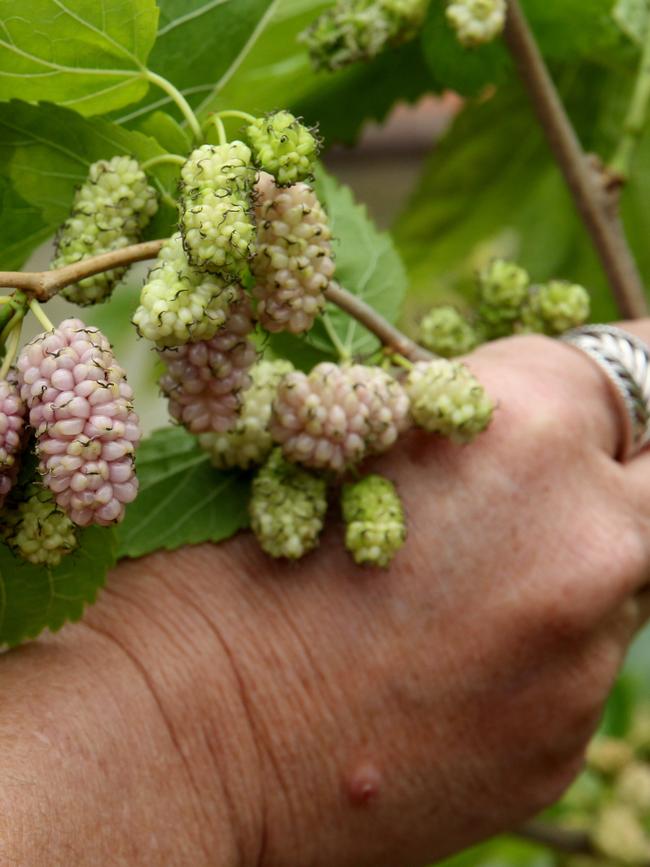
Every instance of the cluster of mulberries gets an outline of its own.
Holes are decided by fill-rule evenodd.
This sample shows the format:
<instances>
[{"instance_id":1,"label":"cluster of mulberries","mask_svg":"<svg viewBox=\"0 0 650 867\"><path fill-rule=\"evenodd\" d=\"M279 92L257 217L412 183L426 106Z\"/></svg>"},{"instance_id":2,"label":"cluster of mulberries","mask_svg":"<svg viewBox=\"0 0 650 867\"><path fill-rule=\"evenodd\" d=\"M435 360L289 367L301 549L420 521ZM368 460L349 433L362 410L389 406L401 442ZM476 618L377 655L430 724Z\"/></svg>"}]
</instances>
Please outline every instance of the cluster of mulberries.
<instances>
[{"instance_id":1,"label":"cluster of mulberries","mask_svg":"<svg viewBox=\"0 0 650 867\"><path fill-rule=\"evenodd\" d=\"M467 353L482 341L496 339L514 334L539 333L554 336L584 324L590 316L590 296L582 286L561 280L552 280L545 284L532 284L527 271L514 263L497 258L478 274L478 306L474 316L466 317L451 307L443 306L433 308L422 321L420 327L420 342L437 355L448 358Z\"/></svg>"},{"instance_id":2,"label":"cluster of mulberries","mask_svg":"<svg viewBox=\"0 0 650 867\"><path fill-rule=\"evenodd\" d=\"M20 466L20 455L24 442L26 407L13 380L0 381L0 509L4 504L5 500L16 481Z\"/></svg>"},{"instance_id":3,"label":"cluster of mulberries","mask_svg":"<svg viewBox=\"0 0 650 867\"><path fill-rule=\"evenodd\" d=\"M180 233L176 233L164 244L141 292L140 303L132 320L140 335L152 341L161 348L210 339L225 324L231 304L238 298L238 289L232 284L226 283L216 275L199 271L188 264Z\"/></svg>"},{"instance_id":4,"label":"cluster of mulberries","mask_svg":"<svg viewBox=\"0 0 650 867\"><path fill-rule=\"evenodd\" d=\"M325 11L300 37L307 46L312 62L317 69L332 71L361 60L369 60L376 56L390 44L396 44L412 38L423 21L428 5L428 0L337 0L334 6Z\"/></svg>"},{"instance_id":5,"label":"cluster of mulberries","mask_svg":"<svg viewBox=\"0 0 650 867\"><path fill-rule=\"evenodd\" d=\"M319 150L319 141L314 132L301 123L294 115L287 111L279 111L257 119L247 127L246 136L251 147L254 162L257 168L272 175L279 186L287 186L312 177Z\"/></svg>"},{"instance_id":6,"label":"cluster of mulberries","mask_svg":"<svg viewBox=\"0 0 650 867\"><path fill-rule=\"evenodd\" d=\"M406 526L403 506L395 487L389 480L378 475L370 475L359 481L344 486L341 499L341 508L346 527L346 546L357 564L386 567L406 541Z\"/></svg>"},{"instance_id":7,"label":"cluster of mulberries","mask_svg":"<svg viewBox=\"0 0 650 867\"><path fill-rule=\"evenodd\" d=\"M449 23L454 29L461 44L468 47L473 47L493 41L503 30L505 24L507 11L506 0L450 0L446 10L446 16Z\"/></svg>"},{"instance_id":8,"label":"cluster of mulberries","mask_svg":"<svg viewBox=\"0 0 650 867\"><path fill-rule=\"evenodd\" d=\"M251 159L251 152L247 145L238 140L222 145L203 145L191 153L181 170L180 229L188 260L195 268L212 272L227 280L238 278L246 271L249 260L254 252L255 228L251 215L251 195L255 174Z\"/></svg>"},{"instance_id":9,"label":"cluster of mulberries","mask_svg":"<svg viewBox=\"0 0 650 867\"><path fill-rule=\"evenodd\" d=\"M137 242L158 207L156 191L149 185L145 174L136 160L126 156L116 156L109 160L101 160L91 165L87 179L75 194L71 214L60 230L56 244L56 254L52 264L57 267L75 263L85 258L125 247ZM83 279L61 291L67 299L81 305L93 304L106 299L126 272L126 268L118 268Z\"/></svg>"},{"instance_id":10,"label":"cluster of mulberries","mask_svg":"<svg viewBox=\"0 0 650 867\"><path fill-rule=\"evenodd\" d=\"M24 347L18 359L17 366L21 397L29 409L29 422L35 433L39 467L45 486L52 491L57 505L78 526L109 525L122 520L125 506L136 497L137 481L134 470L134 451L140 437L140 428L132 404L132 393L123 370L117 364L109 342L96 328L88 327L78 319L67 319L54 330L39 335Z\"/></svg>"},{"instance_id":11,"label":"cluster of mulberries","mask_svg":"<svg viewBox=\"0 0 650 867\"><path fill-rule=\"evenodd\" d=\"M257 253L252 263L252 269L256 282L254 294L258 301L257 315L262 326L270 332L287 331L297 334L310 330L316 316L323 310L325 303L324 291L330 283L335 270L331 247L331 234L327 217L318 199L311 188L302 182L286 188L277 187L269 174L263 174L257 185L256 207L257 227Z\"/></svg>"},{"instance_id":12,"label":"cluster of mulberries","mask_svg":"<svg viewBox=\"0 0 650 867\"><path fill-rule=\"evenodd\" d=\"M269 429L272 407L278 387L284 376L293 371L293 365L285 359L276 360L260 360L250 370L251 385L242 393L241 405L235 426L231 431L201 433L198 438L201 447L209 453L215 466L221 469L233 467L247 468L263 462L273 448L273 442Z\"/></svg>"},{"instance_id":13,"label":"cluster of mulberries","mask_svg":"<svg viewBox=\"0 0 650 867\"><path fill-rule=\"evenodd\" d=\"M249 507L251 526L262 549L273 557L295 559L302 557L317 545L327 509L327 488L325 480L286 460L279 449L274 449L254 479Z\"/></svg>"},{"instance_id":14,"label":"cluster of mulberries","mask_svg":"<svg viewBox=\"0 0 650 867\"><path fill-rule=\"evenodd\" d=\"M168 398L170 415L194 433L223 432L231 430L236 426L241 403L241 394L250 384L249 370L257 358L254 345L249 338L253 325L250 301L242 290L238 290L238 299L230 306L225 324L209 339L161 350L160 355L167 368L160 380L161 389Z\"/></svg>"},{"instance_id":15,"label":"cluster of mulberries","mask_svg":"<svg viewBox=\"0 0 650 867\"><path fill-rule=\"evenodd\" d=\"M274 440L281 445L286 459L309 467L341 473L369 455L387 451L409 424L409 401L401 385L382 368L359 365L338 365L326 362L318 365L308 374L296 371L285 376L279 386L273 408L270 429Z\"/></svg>"}]
</instances>

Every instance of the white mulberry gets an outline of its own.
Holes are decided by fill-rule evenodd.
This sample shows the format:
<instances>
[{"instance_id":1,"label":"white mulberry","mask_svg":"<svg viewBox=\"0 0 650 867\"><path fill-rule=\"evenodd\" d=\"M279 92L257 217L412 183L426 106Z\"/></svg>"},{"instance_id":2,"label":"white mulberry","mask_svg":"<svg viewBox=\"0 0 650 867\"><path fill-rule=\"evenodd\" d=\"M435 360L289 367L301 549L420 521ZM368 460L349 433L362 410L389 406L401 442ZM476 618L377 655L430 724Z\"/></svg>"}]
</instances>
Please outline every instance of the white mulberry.
<instances>
[{"instance_id":1,"label":"white mulberry","mask_svg":"<svg viewBox=\"0 0 650 867\"><path fill-rule=\"evenodd\" d=\"M252 148L254 162L259 169L271 174L279 185L284 186L303 181L312 175L318 154L319 144L312 131L302 124L294 115L287 111L279 111L256 119L247 127L246 134Z\"/></svg>"},{"instance_id":2,"label":"white mulberry","mask_svg":"<svg viewBox=\"0 0 650 867\"><path fill-rule=\"evenodd\" d=\"M432 433L438 433L457 442L469 442L489 425L495 407L483 387L463 363L442 359L427 362L419 362L414 365L405 382L405 389L410 399L412 417L416 425Z\"/></svg>"},{"instance_id":3,"label":"white mulberry","mask_svg":"<svg viewBox=\"0 0 650 867\"><path fill-rule=\"evenodd\" d=\"M439 306L432 309L423 319L420 326L420 342L433 353L447 358L466 354L476 347L479 341L479 337L474 327L461 313L451 306Z\"/></svg>"},{"instance_id":4,"label":"white mulberry","mask_svg":"<svg viewBox=\"0 0 650 867\"><path fill-rule=\"evenodd\" d=\"M225 283L216 275L200 272L188 264L180 233L175 233L162 247L157 260L150 272L141 292L140 304L133 317L133 322L141 336L153 341L161 348L209 339L222 327L227 318L229 307L238 297L238 290L234 285Z\"/></svg>"},{"instance_id":5,"label":"white mulberry","mask_svg":"<svg viewBox=\"0 0 650 867\"><path fill-rule=\"evenodd\" d=\"M159 351L167 368L160 380L161 391L168 397L170 415L193 433L232 431L236 424L241 404L241 392L250 386L249 370L256 359L256 349L248 337L253 328L251 305L243 291L239 290L239 299L231 306L225 325L210 339Z\"/></svg>"},{"instance_id":6,"label":"white mulberry","mask_svg":"<svg viewBox=\"0 0 650 867\"><path fill-rule=\"evenodd\" d=\"M490 339L506 336L512 334L516 323L520 319L523 308L528 299L530 279L527 271L514 263L501 259L497 259L479 273L479 315L483 328Z\"/></svg>"},{"instance_id":7,"label":"white mulberry","mask_svg":"<svg viewBox=\"0 0 650 867\"><path fill-rule=\"evenodd\" d=\"M269 174L262 174L256 188L257 252L252 263L252 270L256 280L254 294L258 301L257 315L263 327L272 332L287 331L298 334L310 329L316 316L323 310L325 303L324 291L330 283L335 269L331 247L331 233L327 216L312 189L306 184L301 183L285 188L278 188Z\"/></svg>"},{"instance_id":8,"label":"white mulberry","mask_svg":"<svg viewBox=\"0 0 650 867\"><path fill-rule=\"evenodd\" d=\"M117 363L108 340L95 328L86 326L79 319L67 319L52 331L39 335L23 348L17 364L21 394L29 409L29 419L37 438L37 452L44 484L53 491L57 505L79 526L108 525L118 522L123 518L125 505L135 498L138 487L134 469L134 452L140 437L138 418L131 405L133 395L123 370Z\"/></svg>"},{"instance_id":9,"label":"white mulberry","mask_svg":"<svg viewBox=\"0 0 650 867\"><path fill-rule=\"evenodd\" d=\"M27 499L19 503L12 516L11 526L6 535L7 544L21 558L35 565L46 565L52 567L58 565L62 558L77 548L78 542L75 526L71 519L58 508L51 491L39 485L32 485L28 491Z\"/></svg>"},{"instance_id":10,"label":"white mulberry","mask_svg":"<svg viewBox=\"0 0 650 867\"><path fill-rule=\"evenodd\" d=\"M26 407L13 380L1 380L0 385L0 509L15 483L20 465L20 454L24 440Z\"/></svg>"},{"instance_id":11,"label":"white mulberry","mask_svg":"<svg viewBox=\"0 0 650 867\"><path fill-rule=\"evenodd\" d=\"M588 320L590 313L590 299L588 291L580 285L560 280L553 280L548 283L531 289L529 300L522 312L522 330L547 334L553 336L584 324Z\"/></svg>"},{"instance_id":12,"label":"white mulberry","mask_svg":"<svg viewBox=\"0 0 650 867\"><path fill-rule=\"evenodd\" d=\"M261 360L250 369L251 386L243 392L241 410L233 431L222 433L209 432L198 435L199 443L211 456L213 464L220 469L235 467L246 468L254 464L261 464L269 454L273 446L273 441L268 430L272 405L279 384L283 377L294 369L289 360Z\"/></svg>"},{"instance_id":13,"label":"white mulberry","mask_svg":"<svg viewBox=\"0 0 650 867\"><path fill-rule=\"evenodd\" d=\"M327 492L324 480L285 460L282 456L280 449L275 449L257 474L253 482L249 508L252 529L262 549L272 557L298 559L317 546L327 508Z\"/></svg>"},{"instance_id":14,"label":"white mulberry","mask_svg":"<svg viewBox=\"0 0 650 867\"><path fill-rule=\"evenodd\" d=\"M346 546L353 556L355 562L361 565L387 566L406 540L406 526L403 505L395 487L389 480L378 475L369 475L360 481L345 485L342 492L341 504L343 516L346 526Z\"/></svg>"},{"instance_id":15,"label":"white mulberry","mask_svg":"<svg viewBox=\"0 0 650 867\"><path fill-rule=\"evenodd\" d=\"M181 171L182 184L180 229L189 262L196 268L213 272L228 280L239 277L245 272L250 258L254 254L255 228L251 215L251 193L255 176L250 149L241 142L237 141L217 146L204 145L192 152Z\"/></svg>"},{"instance_id":16,"label":"white mulberry","mask_svg":"<svg viewBox=\"0 0 650 867\"><path fill-rule=\"evenodd\" d=\"M449 24L454 28L461 43L468 47L477 46L494 40L503 30L506 18L506 0L452 0L447 7L446 14Z\"/></svg>"},{"instance_id":17,"label":"white mulberry","mask_svg":"<svg viewBox=\"0 0 650 867\"><path fill-rule=\"evenodd\" d=\"M77 262L88 257L123 248L140 240L142 232L158 209L157 195L137 161L127 156L116 156L109 160L101 160L91 165L87 179L75 194L71 214L60 230L56 244L56 255L52 263L53 267L60 267ZM86 278L62 290L62 294L69 300L81 305L93 304L106 299L128 268L121 267Z\"/></svg>"},{"instance_id":18,"label":"white mulberry","mask_svg":"<svg viewBox=\"0 0 650 867\"><path fill-rule=\"evenodd\" d=\"M312 467L342 472L371 454L377 454L388 450L408 424L409 402L404 390L398 382L380 368L360 365L339 365L325 362L316 366L309 375L296 371L285 376L278 388L270 426L272 437L281 445L286 459Z\"/></svg>"}]
</instances>

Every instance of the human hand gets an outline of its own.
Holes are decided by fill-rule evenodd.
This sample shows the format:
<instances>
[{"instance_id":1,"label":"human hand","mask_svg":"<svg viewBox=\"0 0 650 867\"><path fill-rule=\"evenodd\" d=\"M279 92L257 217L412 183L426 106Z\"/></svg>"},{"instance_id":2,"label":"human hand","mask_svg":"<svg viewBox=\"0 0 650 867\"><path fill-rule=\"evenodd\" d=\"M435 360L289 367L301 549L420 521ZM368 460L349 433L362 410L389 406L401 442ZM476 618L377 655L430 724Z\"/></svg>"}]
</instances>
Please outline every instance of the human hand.
<instances>
[{"instance_id":1,"label":"human hand","mask_svg":"<svg viewBox=\"0 0 650 867\"><path fill-rule=\"evenodd\" d=\"M35 812L46 815L47 836L33 831L26 851L2 828L20 863L218 865L377 867L425 863L520 822L557 798L575 774L629 641L646 616L646 598L636 596L647 581L650 456L640 456L625 467L615 462L621 424L599 368L570 347L542 338L525 337L489 344L469 358L469 365L500 404L492 428L466 449L414 433L377 467L397 483L409 516L410 539L389 571L363 571L349 564L336 529L326 534L319 552L292 566L268 561L245 535L220 546L203 546L120 565L101 601L77 627L4 658L0 673L7 696L0 723L5 736L3 799L14 828L33 825ZM56 800L11 784L12 768L28 748L28 767L41 788L55 766ZM69 743L56 713L74 699L73 737ZM48 714L57 719L47 750L38 740ZM87 791L80 803L72 794L83 781ZM637 327L650 337L650 322Z\"/></svg>"}]
</instances>

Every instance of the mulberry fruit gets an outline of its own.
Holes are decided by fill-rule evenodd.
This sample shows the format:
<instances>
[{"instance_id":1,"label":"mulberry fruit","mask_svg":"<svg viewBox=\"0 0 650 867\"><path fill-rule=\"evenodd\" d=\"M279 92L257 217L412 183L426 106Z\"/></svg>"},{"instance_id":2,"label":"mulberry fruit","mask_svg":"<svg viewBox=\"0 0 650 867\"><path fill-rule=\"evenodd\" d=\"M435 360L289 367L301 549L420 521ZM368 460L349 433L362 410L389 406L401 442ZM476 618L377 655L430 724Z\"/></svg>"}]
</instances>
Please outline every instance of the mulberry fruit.
<instances>
[{"instance_id":1,"label":"mulberry fruit","mask_svg":"<svg viewBox=\"0 0 650 867\"><path fill-rule=\"evenodd\" d=\"M346 524L346 546L353 556L356 564L386 567L406 541L406 527L403 507L399 496L393 484L388 480L378 475L371 475L358 482L344 485L341 502L343 517Z\"/></svg>"},{"instance_id":2,"label":"mulberry fruit","mask_svg":"<svg viewBox=\"0 0 650 867\"><path fill-rule=\"evenodd\" d=\"M559 280L554 280L546 284L535 288L530 294L529 300L522 313L522 330L542 333L553 336L584 324L590 316L590 298L588 292L582 286Z\"/></svg>"},{"instance_id":3,"label":"mulberry fruit","mask_svg":"<svg viewBox=\"0 0 650 867\"><path fill-rule=\"evenodd\" d=\"M57 566L64 556L76 549L78 543L75 526L70 518L58 508L51 491L41 486L33 485L28 493L27 499L19 504L13 513L10 529L5 535L9 547L21 558L35 565Z\"/></svg>"},{"instance_id":4,"label":"mulberry fruit","mask_svg":"<svg viewBox=\"0 0 650 867\"><path fill-rule=\"evenodd\" d=\"M281 359L269 361L263 360L254 365L250 370L251 386L243 392L241 410L234 429L225 433L203 433L198 436L200 446L210 454L214 465L220 469L235 467L247 468L255 464L261 464L272 450L273 442L268 429L273 401L279 384L283 377L293 370L292 363Z\"/></svg>"},{"instance_id":5,"label":"mulberry fruit","mask_svg":"<svg viewBox=\"0 0 650 867\"><path fill-rule=\"evenodd\" d=\"M462 355L470 352L479 344L479 336L469 321L452 306L439 306L431 310L423 319L420 326L420 343L436 354L446 358Z\"/></svg>"},{"instance_id":6,"label":"mulberry fruit","mask_svg":"<svg viewBox=\"0 0 650 867\"><path fill-rule=\"evenodd\" d=\"M315 68L332 71L361 60L369 60L376 56L389 44L396 44L414 36L426 13L429 0L339 0L334 6L323 13L300 37L302 42L306 44Z\"/></svg>"},{"instance_id":7,"label":"mulberry fruit","mask_svg":"<svg viewBox=\"0 0 650 867\"><path fill-rule=\"evenodd\" d=\"M148 183L146 176L136 160L126 156L115 156L109 161L101 160L91 165L87 179L75 194L71 214L60 230L56 244L56 254L52 264L55 268L75 263L85 258L123 248L139 241L143 231L159 207L156 192ZM62 294L69 300L80 305L90 305L105 300L126 272L127 267L120 267L84 279L62 290Z\"/></svg>"},{"instance_id":8,"label":"mulberry fruit","mask_svg":"<svg viewBox=\"0 0 650 867\"><path fill-rule=\"evenodd\" d=\"M255 175L249 148L241 142L236 141L222 145L204 145L192 152L181 171L181 215L180 226L184 246L190 264L199 269L214 272L228 281L241 276L247 269L248 261L254 252L255 228L251 215L251 193Z\"/></svg>"},{"instance_id":9,"label":"mulberry fruit","mask_svg":"<svg viewBox=\"0 0 650 867\"><path fill-rule=\"evenodd\" d=\"M494 261L479 274L479 315L481 322L490 338L496 338L512 334L516 323L520 319L524 305L528 299L529 275L524 269L511 262L499 259Z\"/></svg>"},{"instance_id":10,"label":"mulberry fruit","mask_svg":"<svg viewBox=\"0 0 650 867\"><path fill-rule=\"evenodd\" d=\"M648 863L650 859L650 840L646 834L642 822L631 808L625 805L613 803L605 806L600 813L594 827L592 837L594 846L599 853L618 862L631 865Z\"/></svg>"},{"instance_id":11,"label":"mulberry fruit","mask_svg":"<svg viewBox=\"0 0 650 867\"><path fill-rule=\"evenodd\" d=\"M252 493L249 507L252 529L262 549L274 558L298 559L317 546L327 508L326 481L283 459L280 449L275 449L257 474L252 485Z\"/></svg>"},{"instance_id":12,"label":"mulberry fruit","mask_svg":"<svg viewBox=\"0 0 650 867\"><path fill-rule=\"evenodd\" d=\"M287 111L279 111L257 119L248 126L246 135L251 145L255 165L260 169L271 174L280 186L295 184L312 176L319 149L319 143L313 132L303 125L294 115Z\"/></svg>"},{"instance_id":13,"label":"mulberry fruit","mask_svg":"<svg viewBox=\"0 0 650 867\"><path fill-rule=\"evenodd\" d=\"M407 378L405 388L410 400L412 417L416 425L430 432L440 434L460 443L469 442L479 433L486 429L491 420L494 408L492 402L479 382L461 362L439 359L428 362L419 362L414 365Z\"/></svg>"},{"instance_id":14,"label":"mulberry fruit","mask_svg":"<svg viewBox=\"0 0 650 867\"><path fill-rule=\"evenodd\" d=\"M309 375L297 371L289 374L281 381L273 408L270 430L275 441L282 445L285 458L315 468L342 472L371 454L377 454L388 450L408 424L409 402L401 385L380 368L357 365L340 366L326 361L316 366Z\"/></svg>"},{"instance_id":15,"label":"mulberry fruit","mask_svg":"<svg viewBox=\"0 0 650 867\"><path fill-rule=\"evenodd\" d=\"M472 47L487 43L495 39L503 30L506 18L506 0L452 0L447 7L446 14L447 20L456 32L459 40L464 46Z\"/></svg>"},{"instance_id":16,"label":"mulberry fruit","mask_svg":"<svg viewBox=\"0 0 650 867\"><path fill-rule=\"evenodd\" d=\"M187 343L210 339L225 323L230 305L238 298L238 290L234 285L225 283L215 275L199 272L188 264L180 236L178 232L164 244L141 292L140 304L133 318L133 322L141 336L153 341L161 348L176 346Z\"/></svg>"},{"instance_id":17,"label":"mulberry fruit","mask_svg":"<svg viewBox=\"0 0 650 867\"><path fill-rule=\"evenodd\" d=\"M20 466L20 453L23 446L26 410L25 405L19 394L15 382L3 379L0 383L0 509L15 483Z\"/></svg>"},{"instance_id":18,"label":"mulberry fruit","mask_svg":"<svg viewBox=\"0 0 650 867\"><path fill-rule=\"evenodd\" d=\"M78 319L67 319L52 331L39 335L23 348L17 363L21 395L29 410L29 421L37 437L36 447L44 483L54 494L57 505L79 526L108 525L118 522L123 518L125 505L135 498L138 487L134 469L134 450L140 438L138 418L133 409L132 393L123 370L117 364L109 342L96 328L88 327Z\"/></svg>"},{"instance_id":19,"label":"mulberry fruit","mask_svg":"<svg viewBox=\"0 0 650 867\"><path fill-rule=\"evenodd\" d=\"M250 386L249 370L257 358L255 347L248 337L253 328L251 306L243 291L239 289L239 299L231 305L226 323L211 339L159 351L167 368L160 380L161 391L168 397L170 415L194 434L209 432L222 433L233 429L237 423L241 402L241 393Z\"/></svg>"},{"instance_id":20,"label":"mulberry fruit","mask_svg":"<svg viewBox=\"0 0 650 867\"><path fill-rule=\"evenodd\" d=\"M334 273L334 264L331 248L331 235L327 217L316 196L308 185L300 183L285 189L276 187L270 175L262 175L257 187L256 215L258 224L257 253L251 266L256 282L254 294L258 301L257 315L263 327L272 332L287 331L297 334L310 329L316 316L323 310L325 303L324 291L329 284Z\"/></svg>"}]
</instances>

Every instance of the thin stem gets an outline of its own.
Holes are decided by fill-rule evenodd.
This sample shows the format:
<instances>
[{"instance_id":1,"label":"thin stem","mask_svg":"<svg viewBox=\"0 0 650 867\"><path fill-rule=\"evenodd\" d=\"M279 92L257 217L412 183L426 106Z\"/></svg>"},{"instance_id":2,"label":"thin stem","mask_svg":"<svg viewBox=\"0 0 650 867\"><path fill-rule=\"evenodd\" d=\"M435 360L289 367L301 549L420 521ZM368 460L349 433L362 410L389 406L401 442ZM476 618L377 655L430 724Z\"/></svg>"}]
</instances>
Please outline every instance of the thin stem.
<instances>
[{"instance_id":1,"label":"thin stem","mask_svg":"<svg viewBox=\"0 0 650 867\"><path fill-rule=\"evenodd\" d=\"M172 83L162 76L147 68L144 72L144 76L147 80L161 88L166 93L167 93L178 107L188 124L196 141L199 142L203 140L201 127L195 114L191 107L183 95Z\"/></svg>"},{"instance_id":2,"label":"thin stem","mask_svg":"<svg viewBox=\"0 0 650 867\"><path fill-rule=\"evenodd\" d=\"M342 362L346 362L350 360L350 353L339 337L332 322L331 318L328 313L324 313L321 318L326 331L336 349L339 358Z\"/></svg>"},{"instance_id":3,"label":"thin stem","mask_svg":"<svg viewBox=\"0 0 650 867\"><path fill-rule=\"evenodd\" d=\"M595 169L593 163L584 153L523 13L519 0L508 0L508 13L505 31L505 38L548 140L551 149L563 173L585 226L590 234L622 314L628 317L637 318L647 315L648 310L642 281L634 258L626 239L617 210L612 207L612 200Z\"/></svg>"},{"instance_id":4,"label":"thin stem","mask_svg":"<svg viewBox=\"0 0 650 867\"><path fill-rule=\"evenodd\" d=\"M243 111L235 110L224 110L216 113L216 116L220 118L234 118L243 120L248 123L252 123L256 120L255 116Z\"/></svg>"},{"instance_id":5,"label":"thin stem","mask_svg":"<svg viewBox=\"0 0 650 867\"><path fill-rule=\"evenodd\" d=\"M394 354L390 357L390 361L397 366L404 368L406 370L413 370L413 362L403 356L399 354Z\"/></svg>"},{"instance_id":6,"label":"thin stem","mask_svg":"<svg viewBox=\"0 0 650 867\"><path fill-rule=\"evenodd\" d=\"M16 356L19 346L22 327L20 321L9 334L5 347L5 356L0 369L0 381L5 380Z\"/></svg>"},{"instance_id":7,"label":"thin stem","mask_svg":"<svg viewBox=\"0 0 650 867\"><path fill-rule=\"evenodd\" d=\"M46 331L54 331L54 325L45 314L37 300L33 299L29 304L29 308L33 314Z\"/></svg>"},{"instance_id":8,"label":"thin stem","mask_svg":"<svg viewBox=\"0 0 650 867\"><path fill-rule=\"evenodd\" d=\"M13 296L0 296L0 305L13 304L14 302Z\"/></svg>"},{"instance_id":9,"label":"thin stem","mask_svg":"<svg viewBox=\"0 0 650 867\"><path fill-rule=\"evenodd\" d=\"M0 333L0 345L4 345L9 335L13 330L23 319L26 312L25 308L21 307L13 313L13 315L4 327Z\"/></svg>"},{"instance_id":10,"label":"thin stem","mask_svg":"<svg viewBox=\"0 0 650 867\"><path fill-rule=\"evenodd\" d=\"M186 163L186 158L180 155L174 154L163 154L151 158L141 164L141 168L145 171L150 168L158 164L171 163L182 166Z\"/></svg>"},{"instance_id":11,"label":"thin stem","mask_svg":"<svg viewBox=\"0 0 650 867\"><path fill-rule=\"evenodd\" d=\"M623 134L609 166L610 171L623 181L629 179L633 157L635 151L646 123L650 96L650 26L647 26L636 81L623 125Z\"/></svg>"},{"instance_id":12,"label":"thin stem","mask_svg":"<svg viewBox=\"0 0 650 867\"><path fill-rule=\"evenodd\" d=\"M217 131L220 145L226 145L228 141L226 132L225 127L220 117L215 114L212 118L213 123Z\"/></svg>"},{"instance_id":13,"label":"thin stem","mask_svg":"<svg viewBox=\"0 0 650 867\"><path fill-rule=\"evenodd\" d=\"M334 284L330 284L324 293L328 300L346 312L379 338L382 343L412 361L430 360L435 357L427 350L413 341L386 320L376 311L357 296Z\"/></svg>"}]
</instances>

